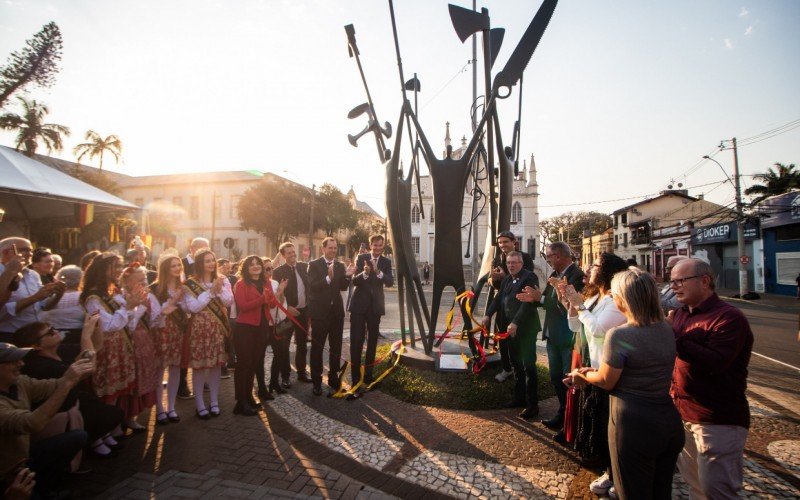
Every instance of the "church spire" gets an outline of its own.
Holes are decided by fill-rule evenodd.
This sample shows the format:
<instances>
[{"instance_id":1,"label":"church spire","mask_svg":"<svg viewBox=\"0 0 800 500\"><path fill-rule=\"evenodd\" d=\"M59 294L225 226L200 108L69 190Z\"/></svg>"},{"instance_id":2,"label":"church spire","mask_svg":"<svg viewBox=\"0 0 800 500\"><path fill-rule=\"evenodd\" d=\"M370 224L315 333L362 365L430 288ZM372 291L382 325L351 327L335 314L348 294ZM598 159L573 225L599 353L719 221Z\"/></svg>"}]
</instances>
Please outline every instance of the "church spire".
<instances>
[{"instance_id":1,"label":"church spire","mask_svg":"<svg viewBox=\"0 0 800 500\"><path fill-rule=\"evenodd\" d=\"M451 141L449 125L450 126L449 120L447 123L446 121L446 135L444 140L445 144L445 148L451 146Z\"/></svg>"},{"instance_id":2,"label":"church spire","mask_svg":"<svg viewBox=\"0 0 800 500\"><path fill-rule=\"evenodd\" d=\"M537 174L534 156L535 155L531 154L530 163L527 167L527 181L526 185L534 187L533 193L538 195L538 191Z\"/></svg>"}]
</instances>

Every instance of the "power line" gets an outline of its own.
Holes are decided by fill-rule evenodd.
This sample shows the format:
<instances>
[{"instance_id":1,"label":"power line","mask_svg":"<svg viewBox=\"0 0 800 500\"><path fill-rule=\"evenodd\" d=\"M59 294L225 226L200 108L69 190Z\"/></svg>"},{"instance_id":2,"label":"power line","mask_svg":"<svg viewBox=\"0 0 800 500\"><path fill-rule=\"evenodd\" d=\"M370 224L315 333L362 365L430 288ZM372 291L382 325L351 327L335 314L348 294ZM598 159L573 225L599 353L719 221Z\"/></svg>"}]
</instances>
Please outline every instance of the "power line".
<instances>
[{"instance_id":1,"label":"power line","mask_svg":"<svg viewBox=\"0 0 800 500\"><path fill-rule=\"evenodd\" d=\"M554 208L574 206L590 205L637 199L647 198L661 194L660 192L659 192L629 197L606 200L565 204L551 205L539 205L539 208ZM727 180L723 180L694 186L687 187L684 189L694 189L716 184L723 184L727 182Z\"/></svg>"}]
</instances>

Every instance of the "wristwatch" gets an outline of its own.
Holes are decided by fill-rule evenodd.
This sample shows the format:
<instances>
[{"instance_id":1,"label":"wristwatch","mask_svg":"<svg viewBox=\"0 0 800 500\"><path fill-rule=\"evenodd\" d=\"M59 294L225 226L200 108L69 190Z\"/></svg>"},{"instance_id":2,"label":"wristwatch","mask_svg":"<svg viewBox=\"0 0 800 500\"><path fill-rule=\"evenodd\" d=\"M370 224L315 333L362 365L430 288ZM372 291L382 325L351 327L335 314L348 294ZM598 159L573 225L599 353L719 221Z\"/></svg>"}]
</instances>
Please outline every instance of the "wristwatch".
<instances>
[{"instance_id":1,"label":"wristwatch","mask_svg":"<svg viewBox=\"0 0 800 500\"><path fill-rule=\"evenodd\" d=\"M587 310L586 306L584 304L580 304L577 308L578 312Z\"/></svg>"}]
</instances>

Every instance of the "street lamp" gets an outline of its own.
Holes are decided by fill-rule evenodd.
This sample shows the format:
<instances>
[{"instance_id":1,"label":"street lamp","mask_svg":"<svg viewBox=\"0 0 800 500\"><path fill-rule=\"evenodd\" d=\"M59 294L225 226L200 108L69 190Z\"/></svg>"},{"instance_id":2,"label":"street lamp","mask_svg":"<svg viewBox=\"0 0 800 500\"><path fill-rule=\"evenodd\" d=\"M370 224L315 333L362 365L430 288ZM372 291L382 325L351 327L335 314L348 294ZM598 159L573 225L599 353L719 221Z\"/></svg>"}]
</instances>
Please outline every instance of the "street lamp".
<instances>
[{"instance_id":1,"label":"street lamp","mask_svg":"<svg viewBox=\"0 0 800 500\"><path fill-rule=\"evenodd\" d=\"M733 181L719 162L706 154L702 158L712 161L718 165L726 175L726 178L734 184L737 220L737 243L739 259L738 265L739 275L739 297L743 299L749 292L749 287L746 262L745 239L744 235L745 227L740 185L740 177L738 169L738 161L734 165L734 179Z\"/></svg>"}]
</instances>

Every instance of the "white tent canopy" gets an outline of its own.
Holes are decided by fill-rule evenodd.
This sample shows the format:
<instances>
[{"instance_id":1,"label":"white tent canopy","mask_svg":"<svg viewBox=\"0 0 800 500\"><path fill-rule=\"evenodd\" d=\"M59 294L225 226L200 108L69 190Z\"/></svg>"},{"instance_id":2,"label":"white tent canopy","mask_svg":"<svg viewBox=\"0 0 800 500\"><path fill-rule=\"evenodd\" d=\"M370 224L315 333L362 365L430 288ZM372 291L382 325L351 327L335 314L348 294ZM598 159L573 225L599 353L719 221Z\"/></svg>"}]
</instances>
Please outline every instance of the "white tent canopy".
<instances>
[{"instance_id":1,"label":"white tent canopy","mask_svg":"<svg viewBox=\"0 0 800 500\"><path fill-rule=\"evenodd\" d=\"M117 209L140 210L137 206L58 170L28 157L9 147L0 146L0 206L5 212L5 220L27 221L56 216L67 216L75 213L75 204L93 204L100 209Z\"/></svg>"}]
</instances>

